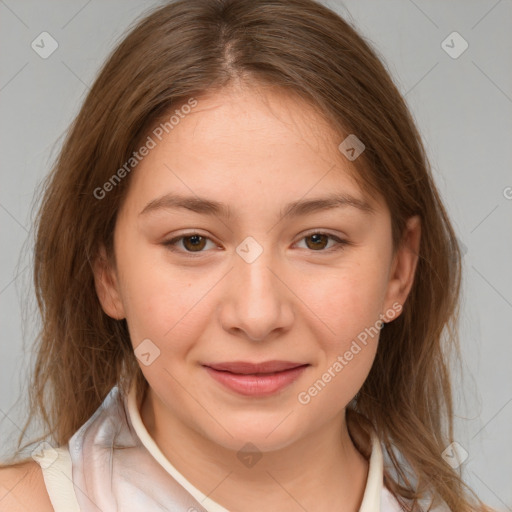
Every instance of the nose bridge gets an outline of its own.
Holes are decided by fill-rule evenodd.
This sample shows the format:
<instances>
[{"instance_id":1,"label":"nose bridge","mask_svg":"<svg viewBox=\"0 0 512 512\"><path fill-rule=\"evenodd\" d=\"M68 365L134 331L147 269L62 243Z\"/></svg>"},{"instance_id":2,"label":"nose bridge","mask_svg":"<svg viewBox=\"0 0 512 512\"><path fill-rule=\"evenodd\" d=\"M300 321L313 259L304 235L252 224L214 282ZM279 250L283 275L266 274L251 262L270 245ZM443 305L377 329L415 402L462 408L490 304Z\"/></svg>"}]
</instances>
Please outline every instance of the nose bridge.
<instances>
[{"instance_id":1,"label":"nose bridge","mask_svg":"<svg viewBox=\"0 0 512 512\"><path fill-rule=\"evenodd\" d=\"M279 275L279 266L271 247L265 248L252 237L248 237L237 247L233 271L230 272L229 297L225 305L223 323L225 328L242 330L250 339L261 340L270 335L273 330L286 328L292 321L291 305L285 288L275 274Z\"/></svg>"},{"instance_id":2,"label":"nose bridge","mask_svg":"<svg viewBox=\"0 0 512 512\"><path fill-rule=\"evenodd\" d=\"M276 264L270 247L265 249L253 239L243 242L238 246L237 252L240 257L235 265L235 278L239 281L241 294L238 298L239 303L249 307L253 315L259 313L262 317L264 312L268 313L271 309L276 307L279 299L279 291L274 273L269 270Z\"/></svg>"},{"instance_id":3,"label":"nose bridge","mask_svg":"<svg viewBox=\"0 0 512 512\"><path fill-rule=\"evenodd\" d=\"M252 261L248 261L241 257L235 266L235 271L236 277L242 285L242 289L249 298L253 301L263 300L267 302L276 298L276 294L280 292L276 288L275 278L274 274L276 271L271 272L270 270L276 263L269 248Z\"/></svg>"}]
</instances>

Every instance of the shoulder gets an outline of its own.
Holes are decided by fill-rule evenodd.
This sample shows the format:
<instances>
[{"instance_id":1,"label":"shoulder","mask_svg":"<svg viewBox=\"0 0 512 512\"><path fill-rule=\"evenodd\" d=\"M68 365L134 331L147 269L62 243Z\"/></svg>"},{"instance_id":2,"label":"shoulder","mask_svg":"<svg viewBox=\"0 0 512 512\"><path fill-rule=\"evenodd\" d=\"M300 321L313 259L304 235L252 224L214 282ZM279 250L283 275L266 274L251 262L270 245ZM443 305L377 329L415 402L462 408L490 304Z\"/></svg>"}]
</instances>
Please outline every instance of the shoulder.
<instances>
[{"instance_id":1,"label":"shoulder","mask_svg":"<svg viewBox=\"0 0 512 512\"><path fill-rule=\"evenodd\" d=\"M22 464L0 467L0 512L54 512L54 510L47 492L43 475L40 465L34 461L29 461Z\"/></svg>"}]
</instances>

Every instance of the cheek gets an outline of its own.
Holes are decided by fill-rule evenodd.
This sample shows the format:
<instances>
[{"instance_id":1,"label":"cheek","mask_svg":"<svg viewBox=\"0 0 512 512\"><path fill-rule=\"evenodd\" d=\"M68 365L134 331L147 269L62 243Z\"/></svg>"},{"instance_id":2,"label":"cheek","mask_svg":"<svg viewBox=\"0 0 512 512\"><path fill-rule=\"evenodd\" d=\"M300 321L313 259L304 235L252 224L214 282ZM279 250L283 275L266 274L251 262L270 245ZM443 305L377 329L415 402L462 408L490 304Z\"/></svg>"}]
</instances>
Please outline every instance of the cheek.
<instances>
[{"instance_id":1,"label":"cheek","mask_svg":"<svg viewBox=\"0 0 512 512\"><path fill-rule=\"evenodd\" d=\"M203 328L204 320L208 315L204 308L209 291L214 287L216 281L215 276L202 274L197 276L171 268L162 257L154 258L148 253L142 253L136 258L126 259L124 263L124 284L122 293L125 305L126 316L133 345L136 346L141 340L149 338L162 350L177 353L187 350L193 339L198 339Z\"/></svg>"},{"instance_id":2,"label":"cheek","mask_svg":"<svg viewBox=\"0 0 512 512\"><path fill-rule=\"evenodd\" d=\"M326 414L334 415L351 401L364 383L371 369L378 345L381 324L378 322L381 311L383 294L379 272L359 272L355 270L333 277L324 288L325 293L320 293L311 287L307 296L314 306L310 309L319 312L318 317L312 321L316 324L317 356L318 366L297 397L298 402L304 407L303 413L308 415L313 423Z\"/></svg>"},{"instance_id":3,"label":"cheek","mask_svg":"<svg viewBox=\"0 0 512 512\"><path fill-rule=\"evenodd\" d=\"M346 343L366 328L372 327L381 315L386 293L386 269L382 266L360 262L341 269L330 269L329 274L321 278L317 277L304 282L303 289L304 296L307 297L307 304L317 315L319 320L323 322L334 339Z\"/></svg>"},{"instance_id":4,"label":"cheek","mask_svg":"<svg viewBox=\"0 0 512 512\"><path fill-rule=\"evenodd\" d=\"M321 391L322 397L318 402L318 406L323 402L329 407L341 402L348 403L362 386L371 368L377 348L381 325L380 320L385 297L387 269L384 264L369 258L360 258L358 262L333 271L330 276L316 281L316 287L313 279L307 286L308 304L317 315L317 338L320 350L318 370L314 373L318 384L311 390L313 394L325 386L326 392ZM323 283L322 288L317 285Z\"/></svg>"}]
</instances>

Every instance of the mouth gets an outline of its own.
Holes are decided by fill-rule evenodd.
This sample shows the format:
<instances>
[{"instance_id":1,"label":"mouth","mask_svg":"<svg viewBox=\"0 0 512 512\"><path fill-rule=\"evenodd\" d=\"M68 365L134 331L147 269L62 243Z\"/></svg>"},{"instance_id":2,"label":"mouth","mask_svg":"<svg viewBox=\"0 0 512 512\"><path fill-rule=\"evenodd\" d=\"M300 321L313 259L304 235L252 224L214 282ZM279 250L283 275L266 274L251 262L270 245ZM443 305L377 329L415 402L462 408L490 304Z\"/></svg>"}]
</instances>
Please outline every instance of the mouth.
<instances>
[{"instance_id":1,"label":"mouth","mask_svg":"<svg viewBox=\"0 0 512 512\"><path fill-rule=\"evenodd\" d=\"M254 363L239 361L234 362L215 363L203 365L211 377L219 383L231 390L239 394L247 396L268 396L282 390L297 380L304 371L311 364L285 361L270 361L259 363Z\"/></svg>"}]
</instances>

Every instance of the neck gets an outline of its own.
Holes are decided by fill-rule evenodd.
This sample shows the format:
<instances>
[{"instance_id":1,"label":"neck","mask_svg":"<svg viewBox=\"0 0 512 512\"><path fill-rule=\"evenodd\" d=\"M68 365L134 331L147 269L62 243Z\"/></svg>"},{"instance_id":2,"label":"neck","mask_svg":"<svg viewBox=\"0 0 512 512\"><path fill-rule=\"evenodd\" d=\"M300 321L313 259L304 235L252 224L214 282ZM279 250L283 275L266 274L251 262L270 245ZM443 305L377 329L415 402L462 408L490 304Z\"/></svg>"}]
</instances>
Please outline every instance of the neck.
<instances>
[{"instance_id":1,"label":"neck","mask_svg":"<svg viewBox=\"0 0 512 512\"><path fill-rule=\"evenodd\" d=\"M246 465L242 464L238 453L214 442L195 430L190 428L164 408L149 388L140 407L141 418L149 434L172 465L191 483L211 499L229 510L260 511L264 509L285 511L332 509L350 512L359 510L365 489L368 472L368 462L353 444L347 428L344 411L316 430L284 447L277 450L264 452L258 461L248 458Z\"/></svg>"}]
</instances>

